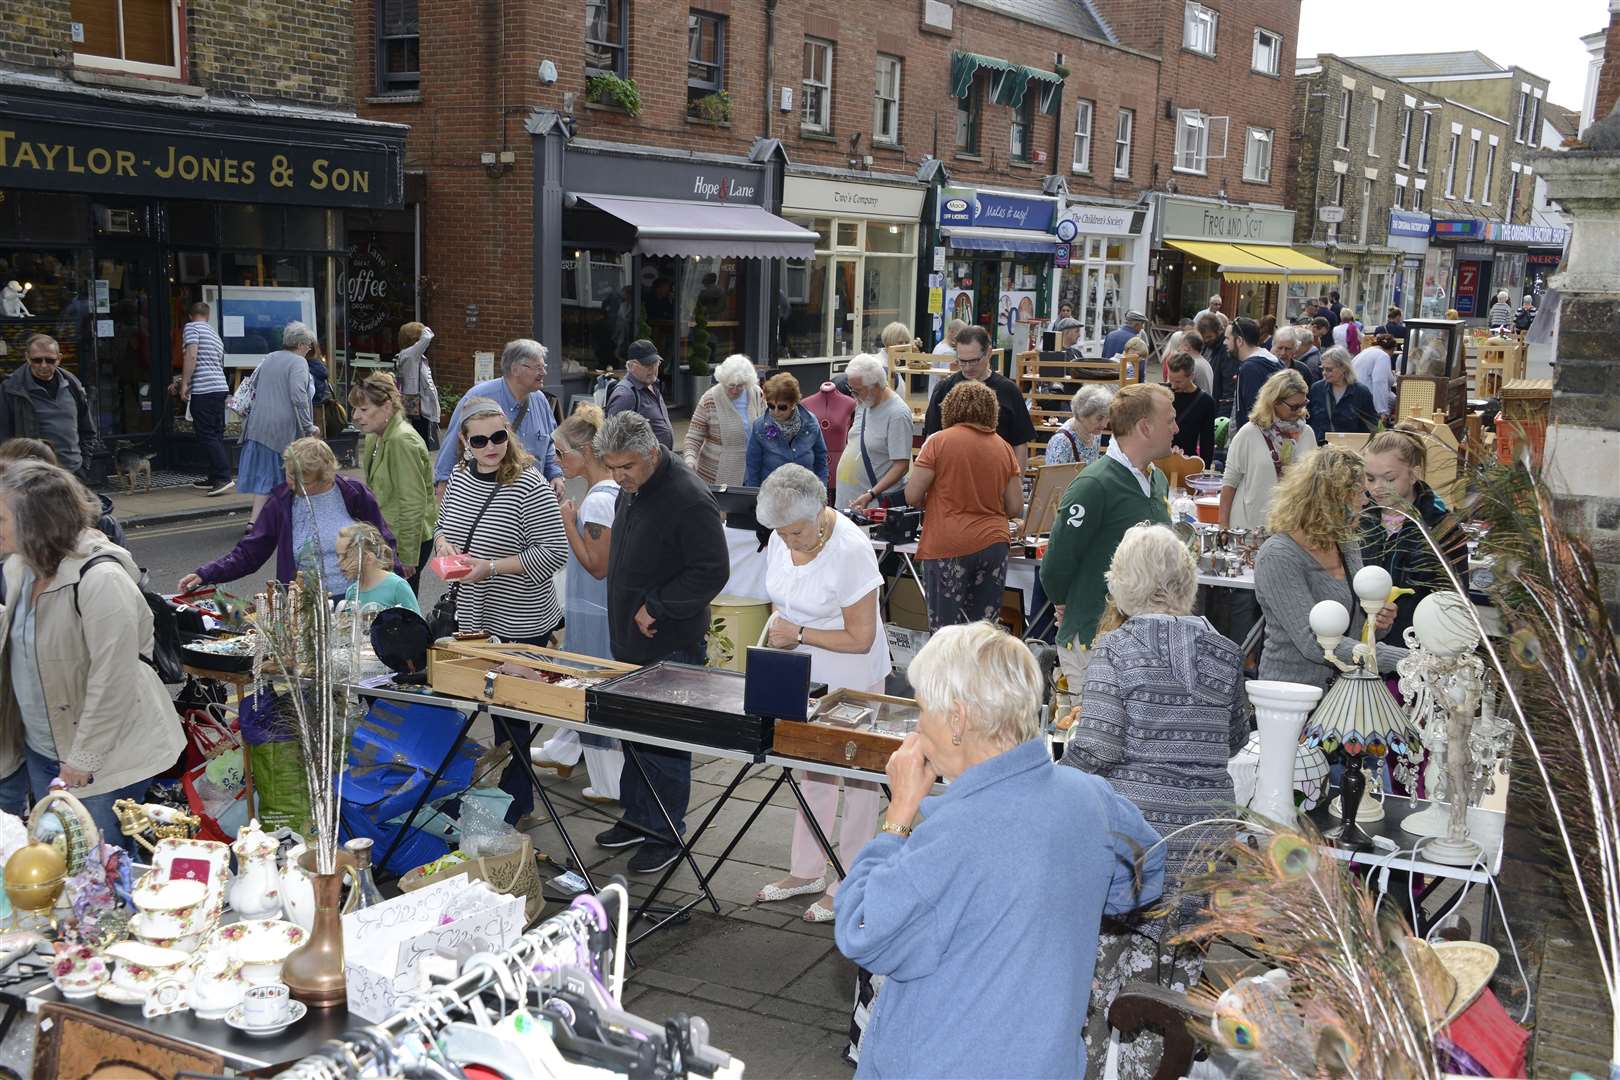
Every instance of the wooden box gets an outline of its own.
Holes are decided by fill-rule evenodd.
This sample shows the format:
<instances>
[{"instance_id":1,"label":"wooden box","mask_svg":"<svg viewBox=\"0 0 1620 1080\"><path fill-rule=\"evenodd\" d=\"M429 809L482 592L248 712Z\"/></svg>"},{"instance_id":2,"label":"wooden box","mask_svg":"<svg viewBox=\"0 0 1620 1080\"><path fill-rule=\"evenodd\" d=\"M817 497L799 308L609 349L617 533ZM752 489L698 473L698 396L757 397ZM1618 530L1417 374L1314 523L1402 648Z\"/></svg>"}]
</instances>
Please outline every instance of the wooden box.
<instances>
[{"instance_id":1,"label":"wooden box","mask_svg":"<svg viewBox=\"0 0 1620 1080\"><path fill-rule=\"evenodd\" d=\"M775 729L774 753L844 767L865 769L881 773L892 753L899 748L906 734L914 730L919 708L914 700L842 689L829 694L820 701L814 714L808 722L778 720ZM865 710L866 718L853 724L832 720L840 711Z\"/></svg>"},{"instance_id":2,"label":"wooden box","mask_svg":"<svg viewBox=\"0 0 1620 1080\"><path fill-rule=\"evenodd\" d=\"M585 685L564 685L494 672L496 668L509 662L551 676L599 681L637 670L636 666L527 644L495 644L485 640L437 644L430 650L428 671L430 687L441 693L581 722L585 721Z\"/></svg>"}]
</instances>

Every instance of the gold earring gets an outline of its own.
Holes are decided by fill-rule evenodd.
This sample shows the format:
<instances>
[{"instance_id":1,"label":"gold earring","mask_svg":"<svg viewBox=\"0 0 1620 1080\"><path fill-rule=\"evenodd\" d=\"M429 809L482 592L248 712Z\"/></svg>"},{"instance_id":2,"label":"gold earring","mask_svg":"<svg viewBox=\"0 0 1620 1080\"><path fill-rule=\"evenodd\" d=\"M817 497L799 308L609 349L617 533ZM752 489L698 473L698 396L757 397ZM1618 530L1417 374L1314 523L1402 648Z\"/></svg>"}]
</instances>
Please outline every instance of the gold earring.
<instances>
[{"instance_id":1,"label":"gold earring","mask_svg":"<svg viewBox=\"0 0 1620 1080\"><path fill-rule=\"evenodd\" d=\"M961 733L953 733L951 741L953 746L959 746L962 742L962 737Z\"/></svg>"}]
</instances>

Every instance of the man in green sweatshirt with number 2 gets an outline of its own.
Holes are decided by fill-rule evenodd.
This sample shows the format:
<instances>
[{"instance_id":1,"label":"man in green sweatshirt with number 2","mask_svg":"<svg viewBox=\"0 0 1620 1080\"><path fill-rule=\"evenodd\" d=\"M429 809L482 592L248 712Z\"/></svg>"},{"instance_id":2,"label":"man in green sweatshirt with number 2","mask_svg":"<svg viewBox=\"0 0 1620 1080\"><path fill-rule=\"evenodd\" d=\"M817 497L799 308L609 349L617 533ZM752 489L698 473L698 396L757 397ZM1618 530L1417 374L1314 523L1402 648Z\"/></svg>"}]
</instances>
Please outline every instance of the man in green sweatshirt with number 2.
<instances>
[{"instance_id":1,"label":"man in green sweatshirt with number 2","mask_svg":"<svg viewBox=\"0 0 1620 1080\"><path fill-rule=\"evenodd\" d=\"M1048 596L1063 609L1057 638L1060 662L1072 695L1080 695L1090 646L1107 602L1106 572L1125 530L1144 522L1169 524L1167 476L1152 463L1170 454L1177 429L1173 396L1166 386L1155 384L1134 384L1121 389L1110 407L1111 441L1107 452L1076 476L1062 497L1039 575Z\"/></svg>"}]
</instances>

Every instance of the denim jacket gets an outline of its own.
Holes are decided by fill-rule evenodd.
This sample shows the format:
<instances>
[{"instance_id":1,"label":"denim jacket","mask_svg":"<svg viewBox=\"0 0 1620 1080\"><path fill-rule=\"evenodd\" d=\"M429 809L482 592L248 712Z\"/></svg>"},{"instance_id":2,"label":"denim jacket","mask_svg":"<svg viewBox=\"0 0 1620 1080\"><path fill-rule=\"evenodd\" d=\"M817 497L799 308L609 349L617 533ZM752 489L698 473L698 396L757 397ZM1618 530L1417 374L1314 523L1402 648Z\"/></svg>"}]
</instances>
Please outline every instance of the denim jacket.
<instances>
[{"instance_id":1,"label":"denim jacket","mask_svg":"<svg viewBox=\"0 0 1620 1080\"><path fill-rule=\"evenodd\" d=\"M745 486L758 486L776 469L787 463L796 463L808 468L826 484L828 477L828 454L818 418L802 405L797 406L801 426L797 436L789 442L770 412L753 422L748 441Z\"/></svg>"}]
</instances>

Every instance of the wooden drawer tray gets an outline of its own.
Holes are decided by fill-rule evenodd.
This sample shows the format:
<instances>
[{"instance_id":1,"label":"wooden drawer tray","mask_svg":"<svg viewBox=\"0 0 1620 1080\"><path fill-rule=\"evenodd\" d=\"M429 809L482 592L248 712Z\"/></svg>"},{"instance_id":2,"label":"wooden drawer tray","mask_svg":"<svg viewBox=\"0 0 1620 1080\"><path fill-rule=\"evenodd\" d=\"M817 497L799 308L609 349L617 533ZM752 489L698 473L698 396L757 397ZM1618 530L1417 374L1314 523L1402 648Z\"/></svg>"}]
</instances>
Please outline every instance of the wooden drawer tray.
<instances>
[{"instance_id":1,"label":"wooden drawer tray","mask_svg":"<svg viewBox=\"0 0 1620 1080\"><path fill-rule=\"evenodd\" d=\"M777 720L773 753L845 767L866 769L881 773L892 753L899 748L906 734L914 729L919 710L915 700L840 689L821 699L809 722ZM866 715L853 723L832 719L836 715L859 710Z\"/></svg>"},{"instance_id":2,"label":"wooden drawer tray","mask_svg":"<svg viewBox=\"0 0 1620 1080\"><path fill-rule=\"evenodd\" d=\"M495 644L481 640L466 642L448 642L433 646L429 655L429 686L444 694L581 722L585 721L585 685L567 686L494 672L502 664L515 664L547 675L603 681L638 669L633 665L526 644Z\"/></svg>"}]
</instances>

